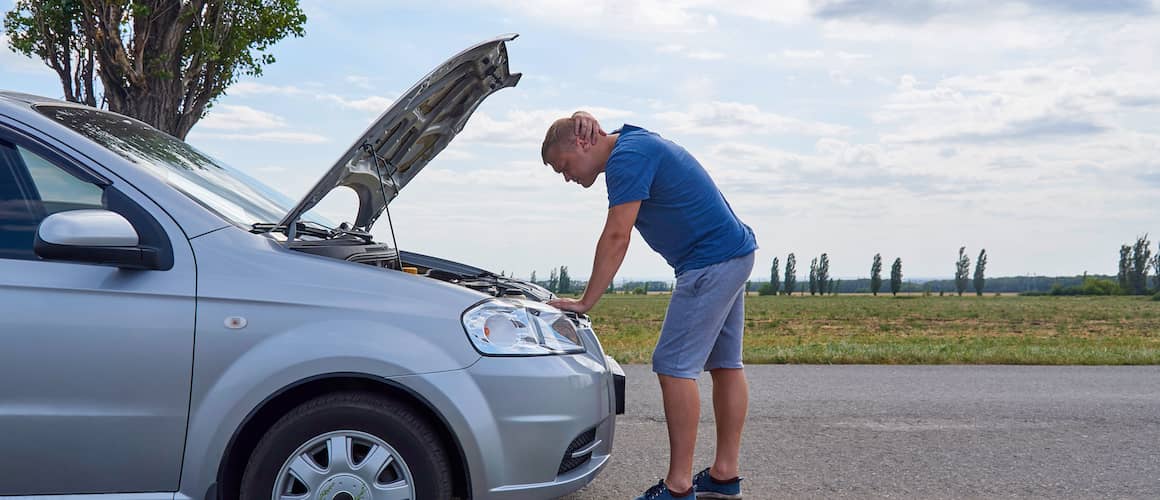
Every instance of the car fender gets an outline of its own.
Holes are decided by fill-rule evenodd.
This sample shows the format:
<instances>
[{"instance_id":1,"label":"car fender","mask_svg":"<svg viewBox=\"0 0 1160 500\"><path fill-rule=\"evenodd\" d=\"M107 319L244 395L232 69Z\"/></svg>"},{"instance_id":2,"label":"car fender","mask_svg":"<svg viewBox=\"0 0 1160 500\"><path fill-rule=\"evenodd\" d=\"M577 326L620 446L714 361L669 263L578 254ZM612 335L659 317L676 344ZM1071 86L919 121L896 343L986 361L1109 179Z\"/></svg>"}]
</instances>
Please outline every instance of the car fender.
<instances>
[{"instance_id":1,"label":"car fender","mask_svg":"<svg viewBox=\"0 0 1160 500\"><path fill-rule=\"evenodd\" d=\"M460 366L459 361L448 355L447 351L420 333L405 331L386 323L355 320L330 320L304 325L263 339L237 358L203 389L196 387L187 434L181 491L195 499L216 481L219 466L234 434L263 403L288 388L307 380L337 373L356 374L383 380L421 373L433 366L445 367ZM398 346L406 346L407 356L399 357ZM333 341L334 332L342 332L341 341ZM200 463L194 457L205 457Z\"/></svg>"}]
</instances>

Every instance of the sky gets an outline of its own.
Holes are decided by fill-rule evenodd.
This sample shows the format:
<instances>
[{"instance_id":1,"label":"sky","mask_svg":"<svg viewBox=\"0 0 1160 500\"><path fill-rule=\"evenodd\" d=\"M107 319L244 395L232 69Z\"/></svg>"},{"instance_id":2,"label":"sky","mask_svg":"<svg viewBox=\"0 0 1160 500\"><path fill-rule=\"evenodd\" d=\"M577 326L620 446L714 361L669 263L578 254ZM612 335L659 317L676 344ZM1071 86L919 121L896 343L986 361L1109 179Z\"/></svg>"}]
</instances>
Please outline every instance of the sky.
<instances>
[{"instance_id":1,"label":"sky","mask_svg":"<svg viewBox=\"0 0 1160 500\"><path fill-rule=\"evenodd\" d=\"M608 206L602 176L589 190L566 182L540 161L539 147L549 123L578 109L591 111L608 131L627 123L648 128L684 146L705 166L739 217L754 230L759 246L753 279L768 279L771 259L796 253L799 281L807 275L811 258L827 252L834 278L868 277L874 253L883 255L885 276L895 258L901 258L906 278L950 278L961 246L973 260L986 248L988 276L1116 274L1119 246L1147 233L1160 241L1160 0L934 0L737 0L484 0L405 2L371 0L303 1L306 35L274 45L275 63L233 85L189 135L188 142L297 200L390 103L441 62L468 46L509 32L521 35L508 44L511 71L524 74L518 86L498 91L481 105L460 135L414 179L391 205L390 213L399 247L524 277L566 264L573 279L586 280ZM60 82L43 63L12 53L0 38L0 88L61 97ZM636 233L617 279L673 279L672 269ZM355 197L338 191L316 209L332 220L353 220ZM380 240L391 241L385 215L373 230ZM14 0L0 0L0 10L10 10Z\"/></svg>"}]
</instances>

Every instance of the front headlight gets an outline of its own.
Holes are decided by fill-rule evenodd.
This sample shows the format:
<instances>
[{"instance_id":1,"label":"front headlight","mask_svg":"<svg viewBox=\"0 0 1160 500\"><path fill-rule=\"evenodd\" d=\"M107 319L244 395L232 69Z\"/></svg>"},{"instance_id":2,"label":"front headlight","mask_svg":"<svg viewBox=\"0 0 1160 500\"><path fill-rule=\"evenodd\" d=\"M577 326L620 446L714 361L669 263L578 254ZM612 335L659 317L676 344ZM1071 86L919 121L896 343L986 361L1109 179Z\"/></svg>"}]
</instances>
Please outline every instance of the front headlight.
<instances>
[{"instance_id":1,"label":"front headlight","mask_svg":"<svg viewBox=\"0 0 1160 500\"><path fill-rule=\"evenodd\" d=\"M584 353L585 349L572 321L560 311L544 304L529 301L492 299L475 305L463 313L462 322L470 340L479 351L486 355L536 355Z\"/></svg>"}]
</instances>

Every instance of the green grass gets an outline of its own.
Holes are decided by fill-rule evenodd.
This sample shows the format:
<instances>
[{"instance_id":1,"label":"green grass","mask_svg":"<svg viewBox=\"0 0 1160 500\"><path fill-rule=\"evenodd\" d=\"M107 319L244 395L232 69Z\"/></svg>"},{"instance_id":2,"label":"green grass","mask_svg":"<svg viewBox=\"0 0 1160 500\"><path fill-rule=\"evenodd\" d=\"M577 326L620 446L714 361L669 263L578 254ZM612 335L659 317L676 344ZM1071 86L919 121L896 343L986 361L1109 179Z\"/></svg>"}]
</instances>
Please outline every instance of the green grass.
<instances>
[{"instance_id":1,"label":"green grass","mask_svg":"<svg viewBox=\"0 0 1160 500\"><path fill-rule=\"evenodd\" d=\"M1160 364L1160 303L1145 297L1108 297L912 296L895 298L890 296L782 297L752 295L747 297L744 360L748 363L969 364L1074 364L1093 365ZM606 295L590 314L605 350L623 363L648 363L668 305L668 295Z\"/></svg>"}]
</instances>

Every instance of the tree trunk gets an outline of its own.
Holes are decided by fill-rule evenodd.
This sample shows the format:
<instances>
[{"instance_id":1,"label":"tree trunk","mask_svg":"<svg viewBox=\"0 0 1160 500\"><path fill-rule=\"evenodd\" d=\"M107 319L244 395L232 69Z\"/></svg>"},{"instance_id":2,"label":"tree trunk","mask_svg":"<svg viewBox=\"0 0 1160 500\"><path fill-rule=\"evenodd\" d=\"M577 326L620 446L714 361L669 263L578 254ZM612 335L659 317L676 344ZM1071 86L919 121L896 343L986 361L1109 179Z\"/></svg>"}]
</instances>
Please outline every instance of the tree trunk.
<instances>
[{"instance_id":1,"label":"tree trunk","mask_svg":"<svg viewBox=\"0 0 1160 500\"><path fill-rule=\"evenodd\" d=\"M162 131L183 139L193 125L179 126L182 112L181 105L184 95L181 63L183 59L182 39L192 17L182 10L182 2L174 0L157 0L146 5L148 15L134 15L133 20L133 31L129 47L125 47L125 37L120 28L128 2L111 2L104 0L85 0L86 6L95 15L86 20L87 28L92 29L95 50L102 62L99 73L111 111L134 117Z\"/></svg>"}]
</instances>

